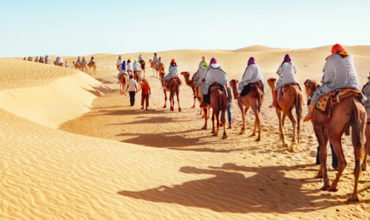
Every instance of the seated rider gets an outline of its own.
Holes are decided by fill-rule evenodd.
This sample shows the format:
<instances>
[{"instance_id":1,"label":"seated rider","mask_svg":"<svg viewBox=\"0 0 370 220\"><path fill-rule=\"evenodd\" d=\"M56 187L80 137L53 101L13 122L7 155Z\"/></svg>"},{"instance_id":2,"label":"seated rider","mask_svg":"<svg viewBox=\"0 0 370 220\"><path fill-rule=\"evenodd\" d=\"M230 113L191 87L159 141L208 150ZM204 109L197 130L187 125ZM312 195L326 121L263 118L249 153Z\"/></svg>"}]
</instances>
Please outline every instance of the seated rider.
<instances>
[{"instance_id":1,"label":"seated rider","mask_svg":"<svg viewBox=\"0 0 370 220\"><path fill-rule=\"evenodd\" d=\"M138 58L139 63L145 60L143 58L142 55L143 54L140 54Z\"/></svg>"},{"instance_id":2,"label":"seated rider","mask_svg":"<svg viewBox=\"0 0 370 220\"><path fill-rule=\"evenodd\" d=\"M76 62L76 64L81 64L81 60L79 55Z\"/></svg>"},{"instance_id":3,"label":"seated rider","mask_svg":"<svg viewBox=\"0 0 370 220\"><path fill-rule=\"evenodd\" d=\"M248 61L248 65L243 75L241 80L238 84L238 92L240 97L240 95L242 96L246 95L247 92L244 90L249 87L247 86L249 85L256 82L261 82L261 85L263 82L263 78L261 70L259 66L255 63L255 59L254 57L250 57Z\"/></svg>"},{"instance_id":4,"label":"seated rider","mask_svg":"<svg viewBox=\"0 0 370 220\"><path fill-rule=\"evenodd\" d=\"M157 53L154 53L153 59L152 62L154 66L155 66L158 61L158 57Z\"/></svg>"},{"instance_id":5,"label":"seated rider","mask_svg":"<svg viewBox=\"0 0 370 220\"><path fill-rule=\"evenodd\" d=\"M204 62L202 67L193 77L193 79L195 83L195 88L196 88L200 87L202 83L205 78L208 65L208 63L206 62Z\"/></svg>"},{"instance_id":6,"label":"seated rider","mask_svg":"<svg viewBox=\"0 0 370 220\"><path fill-rule=\"evenodd\" d=\"M120 67L120 72L119 72L117 77L119 81L121 79L123 75L126 75L126 79L128 75L126 71L126 61L123 61Z\"/></svg>"},{"instance_id":7,"label":"seated rider","mask_svg":"<svg viewBox=\"0 0 370 220\"><path fill-rule=\"evenodd\" d=\"M203 102L207 104L210 104L209 95L210 87L215 83L220 84L218 85L222 86L223 90L227 96L227 83L228 81L226 72L222 69L220 65L217 64L217 60L213 57L210 62L210 66L207 69L206 75L204 81L204 82L201 88L201 92L203 95Z\"/></svg>"},{"instance_id":8,"label":"seated rider","mask_svg":"<svg viewBox=\"0 0 370 220\"><path fill-rule=\"evenodd\" d=\"M362 92L366 98L364 104L367 114L367 120L370 121L370 71L368 77L368 81L363 87Z\"/></svg>"},{"instance_id":9,"label":"seated rider","mask_svg":"<svg viewBox=\"0 0 370 220\"><path fill-rule=\"evenodd\" d=\"M89 62L90 65L95 63L95 60L93 56L92 56Z\"/></svg>"},{"instance_id":10,"label":"seated rider","mask_svg":"<svg viewBox=\"0 0 370 220\"><path fill-rule=\"evenodd\" d=\"M85 57L83 57L81 63L82 64L87 64L87 60L86 62Z\"/></svg>"},{"instance_id":11,"label":"seated rider","mask_svg":"<svg viewBox=\"0 0 370 220\"><path fill-rule=\"evenodd\" d=\"M277 91L285 85L290 84L295 84L299 85L299 84L295 77L296 72L296 68L294 64L291 61L289 54L286 54L282 63L277 71L277 73L279 76L279 78L274 89L273 94L273 103L268 107L275 107L277 104Z\"/></svg>"},{"instance_id":12,"label":"seated rider","mask_svg":"<svg viewBox=\"0 0 370 220\"><path fill-rule=\"evenodd\" d=\"M133 67L133 71L134 73L140 71L141 71L141 67L140 63L135 60L134 59Z\"/></svg>"},{"instance_id":13,"label":"seated rider","mask_svg":"<svg viewBox=\"0 0 370 220\"><path fill-rule=\"evenodd\" d=\"M175 59L172 59L170 64L168 74L165 75L163 79L164 83L163 87L164 86L166 86L166 88L168 87L168 83L171 79L176 78L177 78L180 83L181 83L180 79L178 77L177 65Z\"/></svg>"},{"instance_id":14,"label":"seated rider","mask_svg":"<svg viewBox=\"0 0 370 220\"><path fill-rule=\"evenodd\" d=\"M119 56L116 63L117 70L120 70L120 66L122 65L123 59L122 61L122 57L120 54Z\"/></svg>"},{"instance_id":15,"label":"seated rider","mask_svg":"<svg viewBox=\"0 0 370 220\"><path fill-rule=\"evenodd\" d=\"M356 90L360 91L360 86L356 70L354 64L352 56L339 44L335 44L332 48L330 56L326 58L326 61L323 72L324 71L323 75L322 84L315 92L312 97L308 107L308 113L306 117L305 115L304 121L308 121L312 119L314 109L316 104L321 96L325 95L330 92L334 91L338 89L343 89L347 88Z\"/></svg>"},{"instance_id":16,"label":"seated rider","mask_svg":"<svg viewBox=\"0 0 370 220\"><path fill-rule=\"evenodd\" d=\"M158 69L162 64L162 60L161 59L163 58L159 57L157 61L156 66Z\"/></svg>"},{"instance_id":17,"label":"seated rider","mask_svg":"<svg viewBox=\"0 0 370 220\"><path fill-rule=\"evenodd\" d=\"M126 69L128 74L131 75L133 71L133 65L130 58L129 60L128 58L127 62L127 66Z\"/></svg>"}]
</instances>

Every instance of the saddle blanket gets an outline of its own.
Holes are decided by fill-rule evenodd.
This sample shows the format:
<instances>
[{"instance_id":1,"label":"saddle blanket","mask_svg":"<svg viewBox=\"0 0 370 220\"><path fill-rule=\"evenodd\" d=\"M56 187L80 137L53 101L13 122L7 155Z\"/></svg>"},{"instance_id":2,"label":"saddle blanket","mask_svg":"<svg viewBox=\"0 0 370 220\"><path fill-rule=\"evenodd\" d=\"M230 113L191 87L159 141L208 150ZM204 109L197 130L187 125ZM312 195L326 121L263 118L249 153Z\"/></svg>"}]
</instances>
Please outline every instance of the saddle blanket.
<instances>
[{"instance_id":1,"label":"saddle blanket","mask_svg":"<svg viewBox=\"0 0 370 220\"><path fill-rule=\"evenodd\" d=\"M336 90L320 97L316 105L316 108L324 112L326 111L328 103L329 100L332 99L332 103L333 105L339 103L340 101L341 100L347 98L352 95L358 95L360 99L358 100L362 101L362 94L360 91L353 89L340 89Z\"/></svg>"}]
</instances>

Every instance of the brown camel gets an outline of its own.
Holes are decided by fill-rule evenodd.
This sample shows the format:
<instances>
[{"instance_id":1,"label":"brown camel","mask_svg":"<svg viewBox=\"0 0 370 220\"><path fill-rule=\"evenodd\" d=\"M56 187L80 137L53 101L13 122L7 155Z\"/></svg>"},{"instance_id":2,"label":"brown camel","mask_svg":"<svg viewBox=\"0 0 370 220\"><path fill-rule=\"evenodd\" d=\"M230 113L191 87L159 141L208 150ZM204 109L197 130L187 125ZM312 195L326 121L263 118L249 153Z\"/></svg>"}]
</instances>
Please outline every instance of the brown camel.
<instances>
[{"instance_id":1,"label":"brown camel","mask_svg":"<svg viewBox=\"0 0 370 220\"><path fill-rule=\"evenodd\" d=\"M213 136L218 136L219 128L221 126L223 126L223 139L227 139L226 129L226 125L225 114L228 102L227 95L223 92L221 84L215 83L210 86L210 104L208 104L203 107L205 123L203 128L201 129L207 129L208 112L209 112L212 107L212 132ZM217 124L217 128L215 131L214 119L216 119ZM221 124L220 121L220 112L221 114Z\"/></svg>"},{"instance_id":2,"label":"brown camel","mask_svg":"<svg viewBox=\"0 0 370 220\"><path fill-rule=\"evenodd\" d=\"M142 60L140 62L139 60L141 68L144 74L145 77L145 62L146 61Z\"/></svg>"},{"instance_id":3,"label":"brown camel","mask_svg":"<svg viewBox=\"0 0 370 220\"><path fill-rule=\"evenodd\" d=\"M126 90L127 76L126 74L122 74L118 80L118 82L120 86L120 93L121 95L126 94Z\"/></svg>"},{"instance_id":4,"label":"brown camel","mask_svg":"<svg viewBox=\"0 0 370 220\"><path fill-rule=\"evenodd\" d=\"M179 79L177 78L169 79L171 80L167 83L168 87L166 87L165 82L163 79L165 75L164 71L161 71L160 74L160 79L163 86L163 90L165 98L165 102L163 108L166 108L167 98L167 92L170 92L170 98L169 96L170 104L170 110L173 111L174 111L174 95L176 94L178 106L179 107L178 109L180 113L182 111L180 106L179 93L179 85L180 87ZM162 65L163 67L163 64Z\"/></svg>"},{"instance_id":5,"label":"brown camel","mask_svg":"<svg viewBox=\"0 0 370 220\"><path fill-rule=\"evenodd\" d=\"M134 79L138 82L140 82L142 77L141 76L142 72L140 71L134 71Z\"/></svg>"},{"instance_id":6,"label":"brown camel","mask_svg":"<svg viewBox=\"0 0 370 220\"><path fill-rule=\"evenodd\" d=\"M63 68L64 64L65 63L58 63L55 61L54 60L54 65L58 66L62 66Z\"/></svg>"},{"instance_id":7,"label":"brown camel","mask_svg":"<svg viewBox=\"0 0 370 220\"><path fill-rule=\"evenodd\" d=\"M282 141L284 147L288 147L285 141L284 128L283 130L285 118L287 115L292 123L293 127L292 134L292 143L290 149L292 151L294 151L296 145L300 143L300 126L302 114L303 100L303 95L299 85L295 84L289 84L282 87L283 91L283 95L282 95L281 99L276 101L277 105L275 107L278 118L279 124L280 138ZM273 78L268 79L268 84L271 88L272 92L273 92L276 84L276 80L277 79ZM291 110L295 107L296 111L296 120L295 120ZM296 139L296 126L297 128L297 142ZM281 117L281 112L283 114Z\"/></svg>"},{"instance_id":8,"label":"brown camel","mask_svg":"<svg viewBox=\"0 0 370 220\"><path fill-rule=\"evenodd\" d=\"M150 67L152 68L155 78L157 78L157 74L158 74L156 63L153 62L152 59L149 59ZM159 73L161 73L160 70Z\"/></svg>"},{"instance_id":9,"label":"brown camel","mask_svg":"<svg viewBox=\"0 0 370 220\"><path fill-rule=\"evenodd\" d=\"M354 173L355 179L354 190L348 201L353 202L358 202L358 183L361 170L361 162L363 143L367 118L366 112L364 106L359 100L359 94L353 93L347 93L348 95L337 98L329 97L327 104L329 108L326 112L316 109L314 111L312 121L314 131L320 146L320 168L316 177L324 178L324 185L320 190L337 191L337 185L342 174L347 164L343 153L341 139L344 132L348 132L350 127L352 127L352 141L354 149L355 159L355 168ZM338 172L334 181L330 186L326 164L327 153L326 148L328 140L333 146L334 150L338 157ZM313 89L318 86L312 86L315 82L306 79L305 88L310 92L306 94L312 94L314 93ZM334 103L334 98L337 103Z\"/></svg>"},{"instance_id":10,"label":"brown camel","mask_svg":"<svg viewBox=\"0 0 370 220\"><path fill-rule=\"evenodd\" d=\"M200 104L201 97L199 95L199 91L196 91L200 89L196 88L195 87L195 82L193 82L193 77L190 81L190 73L188 72L181 72L181 75L183 75L185 79L186 84L192 89L194 98L194 102L192 107L190 108L195 108L196 101L197 99ZM194 75L193 76L194 78Z\"/></svg>"},{"instance_id":11,"label":"brown camel","mask_svg":"<svg viewBox=\"0 0 370 220\"><path fill-rule=\"evenodd\" d=\"M95 62L89 62L88 64L89 72L93 71L94 74L96 74L96 66Z\"/></svg>"},{"instance_id":12,"label":"brown camel","mask_svg":"<svg viewBox=\"0 0 370 220\"><path fill-rule=\"evenodd\" d=\"M234 79L230 81L230 85L233 91L234 97L234 98L238 100L238 105L241 111L242 115L243 126L242 126L240 134L244 134L245 132L245 117L249 108L251 107L255 115L255 119L254 128L253 132L251 136L255 136L256 134L257 126L258 128L258 136L256 140L256 141L260 141L261 139L261 126L259 114L261 110L261 105L262 107L264 93L263 89L263 85L261 81L259 81L255 83L248 85L250 86L248 92L244 96L240 96L238 92L237 87L238 81ZM244 108L245 105L245 110Z\"/></svg>"}]
</instances>

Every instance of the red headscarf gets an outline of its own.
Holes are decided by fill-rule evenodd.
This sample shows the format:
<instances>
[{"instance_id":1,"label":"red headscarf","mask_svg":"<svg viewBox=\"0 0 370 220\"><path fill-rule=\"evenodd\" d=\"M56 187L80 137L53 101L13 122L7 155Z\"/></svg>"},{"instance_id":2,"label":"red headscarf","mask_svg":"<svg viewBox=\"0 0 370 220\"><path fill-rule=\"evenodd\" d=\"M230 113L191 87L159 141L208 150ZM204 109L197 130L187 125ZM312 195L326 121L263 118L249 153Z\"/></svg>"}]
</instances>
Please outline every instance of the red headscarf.
<instances>
[{"instance_id":1,"label":"red headscarf","mask_svg":"<svg viewBox=\"0 0 370 220\"><path fill-rule=\"evenodd\" d=\"M334 46L333 44L331 51L332 55L337 54L341 55L342 58L347 57L349 55L347 51L342 47L343 46L339 44L335 44ZM327 56L326 61L328 58Z\"/></svg>"},{"instance_id":2,"label":"red headscarf","mask_svg":"<svg viewBox=\"0 0 370 220\"><path fill-rule=\"evenodd\" d=\"M176 64L176 63L175 59L172 59L171 62L171 64Z\"/></svg>"}]
</instances>

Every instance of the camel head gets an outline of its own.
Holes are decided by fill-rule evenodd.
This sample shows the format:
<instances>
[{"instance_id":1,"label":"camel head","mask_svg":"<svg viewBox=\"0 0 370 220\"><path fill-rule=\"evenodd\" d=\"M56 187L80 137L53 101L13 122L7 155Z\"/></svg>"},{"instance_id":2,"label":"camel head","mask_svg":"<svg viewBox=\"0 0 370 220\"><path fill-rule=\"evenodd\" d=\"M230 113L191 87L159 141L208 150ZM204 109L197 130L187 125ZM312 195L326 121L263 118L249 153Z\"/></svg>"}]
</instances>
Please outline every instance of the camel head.
<instances>
[{"instance_id":1,"label":"camel head","mask_svg":"<svg viewBox=\"0 0 370 220\"><path fill-rule=\"evenodd\" d=\"M307 79L304 83L306 94L308 98L308 100L309 102L311 98L318 87L320 87L320 84L316 82L318 81Z\"/></svg>"},{"instance_id":2,"label":"camel head","mask_svg":"<svg viewBox=\"0 0 370 220\"><path fill-rule=\"evenodd\" d=\"M267 81L269 86L273 89L275 88L276 83L276 79L274 78L269 78Z\"/></svg>"},{"instance_id":3,"label":"camel head","mask_svg":"<svg viewBox=\"0 0 370 220\"><path fill-rule=\"evenodd\" d=\"M229 83L231 88L232 88L233 94L235 99L237 99L239 95L238 92L237 88L238 80L233 79L233 81L232 79Z\"/></svg>"},{"instance_id":4,"label":"camel head","mask_svg":"<svg viewBox=\"0 0 370 220\"><path fill-rule=\"evenodd\" d=\"M185 77L183 78L188 78L189 80L190 74L189 72L181 72L181 76L182 75Z\"/></svg>"}]
</instances>

